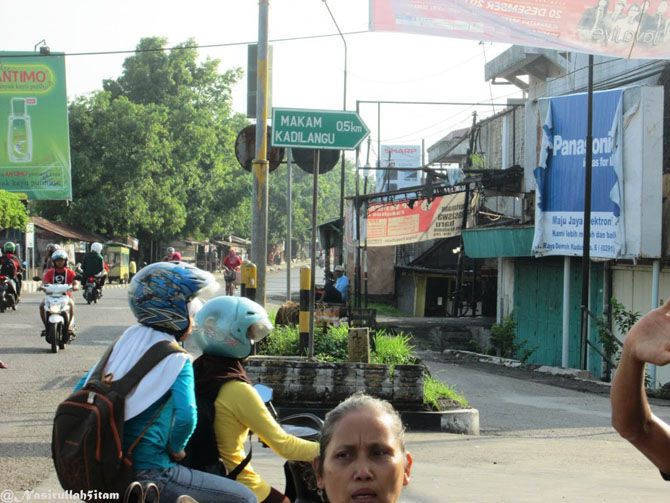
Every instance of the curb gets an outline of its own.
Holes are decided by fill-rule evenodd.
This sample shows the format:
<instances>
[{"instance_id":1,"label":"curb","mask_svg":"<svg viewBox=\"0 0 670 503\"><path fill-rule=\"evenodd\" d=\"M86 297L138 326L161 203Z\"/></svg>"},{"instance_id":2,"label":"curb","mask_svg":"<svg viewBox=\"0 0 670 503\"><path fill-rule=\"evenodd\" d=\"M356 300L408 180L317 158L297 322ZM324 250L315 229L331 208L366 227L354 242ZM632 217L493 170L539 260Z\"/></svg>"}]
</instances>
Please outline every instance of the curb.
<instances>
[{"instance_id":1,"label":"curb","mask_svg":"<svg viewBox=\"0 0 670 503\"><path fill-rule=\"evenodd\" d=\"M478 436L480 434L479 411L474 409L457 409L442 411L398 411L406 428L411 431L417 431L440 432L457 434L474 435ZM324 408L291 407L274 404L281 417L302 413L311 413L323 419L330 409Z\"/></svg>"},{"instance_id":2,"label":"curb","mask_svg":"<svg viewBox=\"0 0 670 503\"><path fill-rule=\"evenodd\" d=\"M611 386L611 383L602 381L595 379L589 371L572 368L567 368L544 365L539 365L527 364L517 360L493 356L462 350L452 350L446 349L442 353L428 350L417 351L417 355L423 360L428 360L439 361L449 363L481 363L505 367L530 372L536 372L540 374L561 377L577 382L581 382L591 385L595 385L603 391L607 391Z\"/></svg>"},{"instance_id":3,"label":"curb","mask_svg":"<svg viewBox=\"0 0 670 503\"><path fill-rule=\"evenodd\" d=\"M451 350L447 349L442 352L443 357L451 360L472 361L476 361L482 363L487 363L504 366L512 368L522 368L538 372L586 380L594 380L592 374L588 371L579 369L558 367L543 365L536 365L526 364L518 360L486 355L469 351L459 350Z\"/></svg>"}]
</instances>

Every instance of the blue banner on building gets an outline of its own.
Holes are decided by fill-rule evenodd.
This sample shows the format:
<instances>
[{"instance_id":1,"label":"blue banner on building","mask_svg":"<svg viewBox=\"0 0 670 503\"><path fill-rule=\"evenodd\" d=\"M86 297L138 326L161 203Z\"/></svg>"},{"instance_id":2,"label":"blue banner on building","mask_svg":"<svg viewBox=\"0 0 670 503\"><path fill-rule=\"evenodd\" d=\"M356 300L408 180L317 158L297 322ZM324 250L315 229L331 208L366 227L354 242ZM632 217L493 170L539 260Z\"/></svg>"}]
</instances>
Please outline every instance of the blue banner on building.
<instances>
[{"instance_id":1,"label":"blue banner on building","mask_svg":"<svg viewBox=\"0 0 670 503\"><path fill-rule=\"evenodd\" d=\"M536 195L535 231L533 249L536 256L558 255L563 256L582 256L583 245L585 162L587 126L587 97L586 93L546 99L548 103L542 138L542 145L539 166L535 169ZM600 258L616 258L625 253L623 217L622 126L622 89L593 93L593 127L590 256Z\"/></svg>"}]
</instances>

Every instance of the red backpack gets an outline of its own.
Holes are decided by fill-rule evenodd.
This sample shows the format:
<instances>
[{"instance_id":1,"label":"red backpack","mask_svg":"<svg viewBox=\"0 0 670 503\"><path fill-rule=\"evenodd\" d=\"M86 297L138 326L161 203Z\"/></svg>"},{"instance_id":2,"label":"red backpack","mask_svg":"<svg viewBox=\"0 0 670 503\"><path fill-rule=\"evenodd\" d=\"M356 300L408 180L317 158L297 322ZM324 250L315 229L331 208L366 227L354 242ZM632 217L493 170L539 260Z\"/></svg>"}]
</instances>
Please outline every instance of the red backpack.
<instances>
[{"instance_id":1,"label":"red backpack","mask_svg":"<svg viewBox=\"0 0 670 503\"><path fill-rule=\"evenodd\" d=\"M113 382L102 374L114 346L110 346L93 371L86 385L80 390L73 393L57 407L54 422L52 440L52 456L60 484L65 490L84 491L91 495L88 500L95 501L97 496L104 499L104 493L115 493L123 495L127 487L134 479L132 464L132 451L160 412L161 408L128 450L123 452L124 409L126 397L155 365L172 353L186 351L175 342L161 341L150 348L123 378Z\"/></svg>"}]
</instances>

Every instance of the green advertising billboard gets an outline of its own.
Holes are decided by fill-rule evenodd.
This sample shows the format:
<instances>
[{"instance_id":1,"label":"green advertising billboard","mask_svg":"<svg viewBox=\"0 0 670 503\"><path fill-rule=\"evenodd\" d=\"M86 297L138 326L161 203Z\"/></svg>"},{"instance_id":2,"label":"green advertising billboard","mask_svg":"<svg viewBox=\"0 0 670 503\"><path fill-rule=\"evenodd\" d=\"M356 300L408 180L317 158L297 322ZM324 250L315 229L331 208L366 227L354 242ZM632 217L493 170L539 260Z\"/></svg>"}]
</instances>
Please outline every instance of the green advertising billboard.
<instances>
[{"instance_id":1,"label":"green advertising billboard","mask_svg":"<svg viewBox=\"0 0 670 503\"><path fill-rule=\"evenodd\" d=\"M64 56L56 54L48 55L37 55L33 53L16 53L0 52L0 189L26 194L29 199L54 200L72 200L69 135Z\"/></svg>"}]
</instances>

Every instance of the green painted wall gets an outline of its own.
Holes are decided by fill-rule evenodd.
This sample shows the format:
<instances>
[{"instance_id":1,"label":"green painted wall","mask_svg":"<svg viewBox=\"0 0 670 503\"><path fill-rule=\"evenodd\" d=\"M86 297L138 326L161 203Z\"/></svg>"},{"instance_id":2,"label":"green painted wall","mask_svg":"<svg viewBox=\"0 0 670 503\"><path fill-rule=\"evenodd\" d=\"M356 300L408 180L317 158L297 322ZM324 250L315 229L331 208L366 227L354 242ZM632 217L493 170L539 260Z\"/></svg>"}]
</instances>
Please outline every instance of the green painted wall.
<instances>
[{"instance_id":1,"label":"green painted wall","mask_svg":"<svg viewBox=\"0 0 670 503\"><path fill-rule=\"evenodd\" d=\"M544 258L542 259L519 259L515 261L514 315L517 322L517 337L519 341L526 341L525 348L536 348L528 361L530 363L557 366L561 366L562 338L563 258ZM580 368L580 315L581 293L581 259L573 258L571 264L569 367ZM603 297L602 289L604 276L602 264L592 263L590 296L591 310L596 316L602 315ZM600 377L602 372L601 357L594 351L590 351L588 368L595 377ZM589 336L591 341L597 341L596 323L592 322Z\"/></svg>"}]
</instances>

